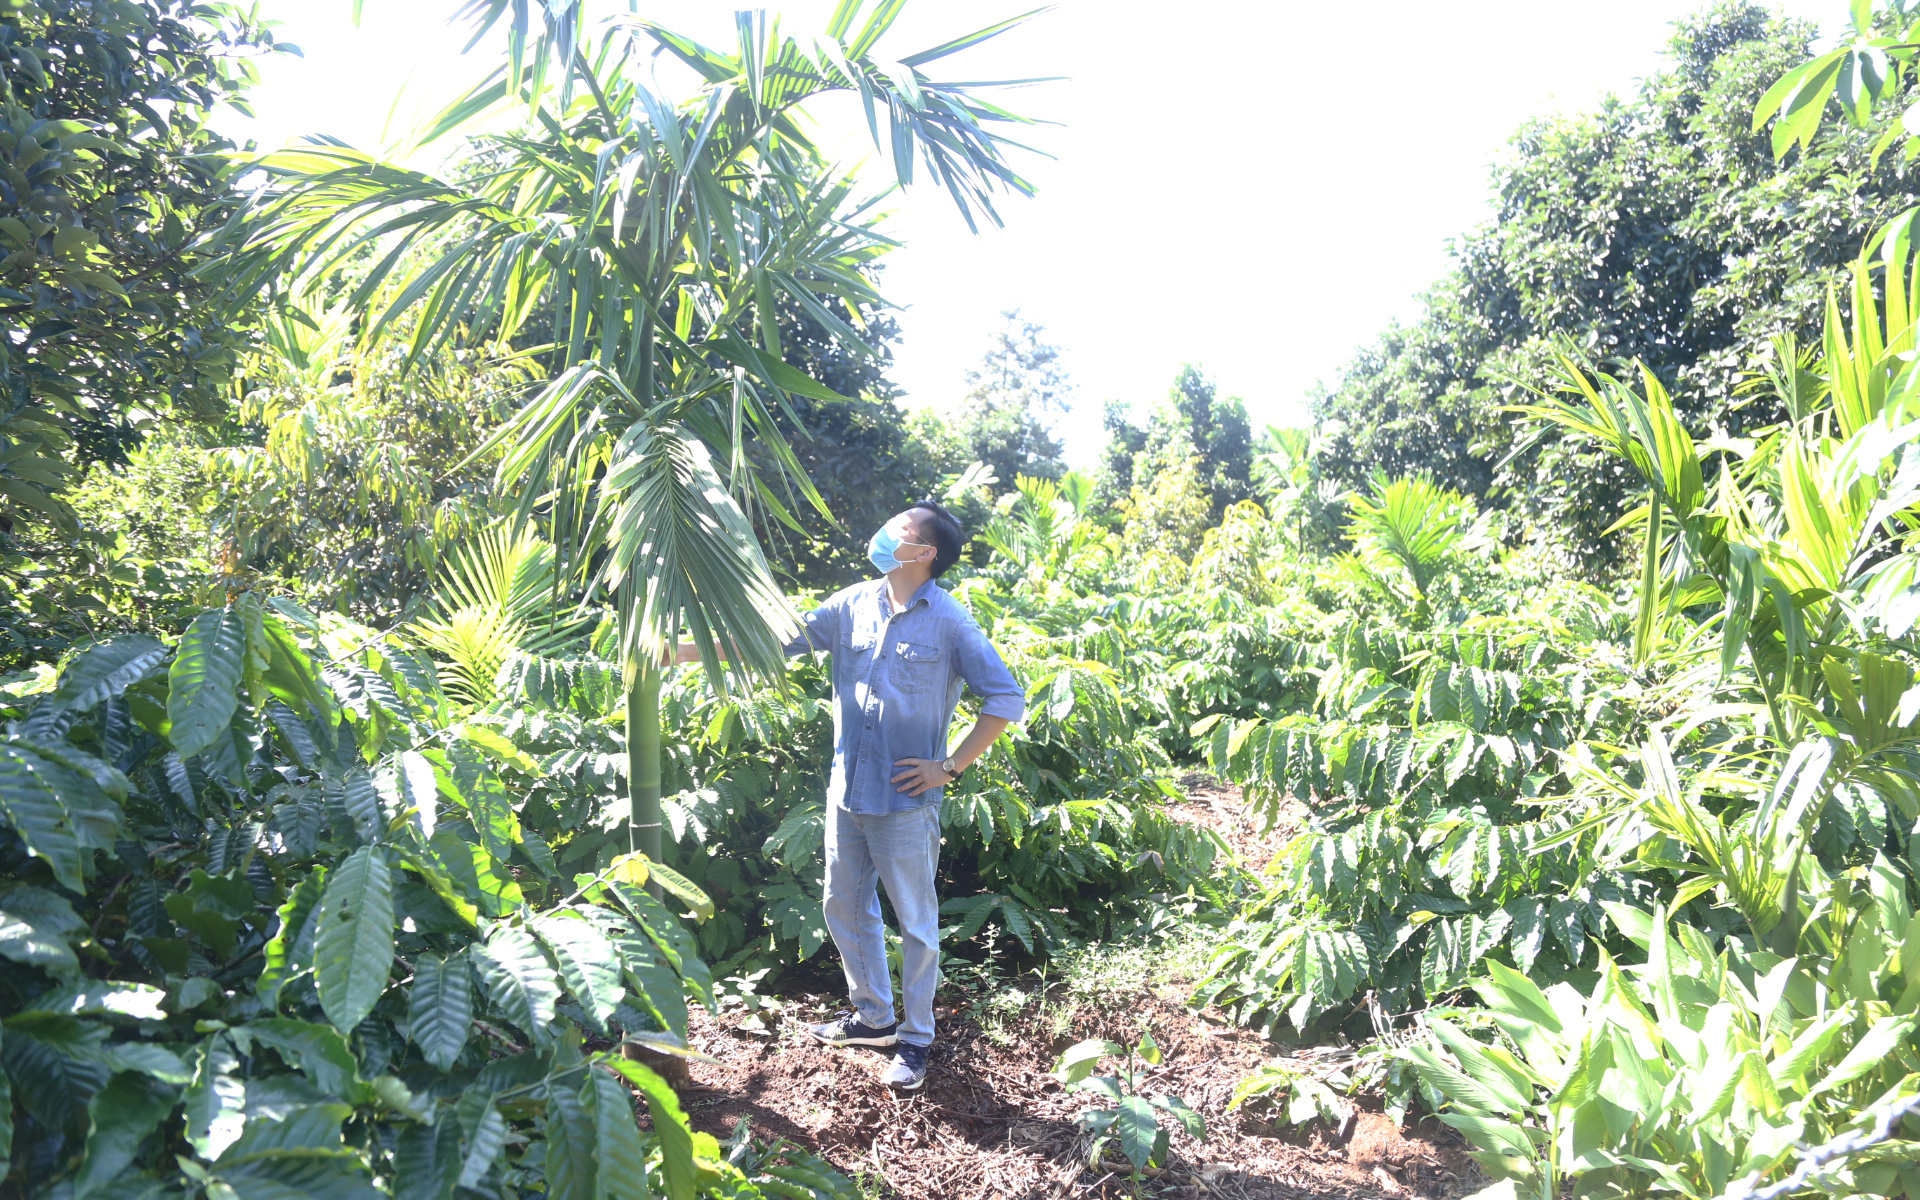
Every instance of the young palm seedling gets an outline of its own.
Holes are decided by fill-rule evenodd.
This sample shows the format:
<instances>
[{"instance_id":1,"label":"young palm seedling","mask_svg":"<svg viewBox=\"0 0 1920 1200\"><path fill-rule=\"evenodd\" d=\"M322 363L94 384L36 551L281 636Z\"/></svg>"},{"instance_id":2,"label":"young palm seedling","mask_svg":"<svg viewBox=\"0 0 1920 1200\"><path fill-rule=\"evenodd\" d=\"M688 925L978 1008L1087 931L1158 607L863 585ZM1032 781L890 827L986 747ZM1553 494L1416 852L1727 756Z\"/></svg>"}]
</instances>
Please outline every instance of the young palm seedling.
<instances>
[{"instance_id":1,"label":"young palm seedling","mask_svg":"<svg viewBox=\"0 0 1920 1200\"><path fill-rule=\"evenodd\" d=\"M1193 1139L1205 1140L1204 1120L1178 1096L1161 1093L1148 1097L1141 1089L1149 1073L1163 1062L1162 1051L1146 1031L1132 1048L1100 1038L1080 1042L1063 1053L1053 1072L1065 1086L1091 1092L1108 1103L1108 1107L1089 1107L1079 1114L1075 1123L1094 1136L1089 1161L1098 1163L1107 1144L1114 1139L1134 1169L1133 1178L1137 1181L1148 1166L1164 1167L1168 1159L1170 1130L1160 1124L1160 1111L1170 1115ZM1124 1065L1113 1075L1094 1075L1103 1059L1124 1058Z\"/></svg>"}]
</instances>

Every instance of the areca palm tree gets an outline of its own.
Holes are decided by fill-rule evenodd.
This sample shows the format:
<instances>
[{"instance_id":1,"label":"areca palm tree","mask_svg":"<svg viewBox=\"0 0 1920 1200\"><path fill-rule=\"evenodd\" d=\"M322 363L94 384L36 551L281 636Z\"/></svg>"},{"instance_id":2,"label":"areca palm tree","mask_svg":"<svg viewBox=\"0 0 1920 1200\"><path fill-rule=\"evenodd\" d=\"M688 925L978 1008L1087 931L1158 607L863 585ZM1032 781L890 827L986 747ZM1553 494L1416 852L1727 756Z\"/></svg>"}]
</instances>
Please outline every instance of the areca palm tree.
<instances>
[{"instance_id":1,"label":"areca palm tree","mask_svg":"<svg viewBox=\"0 0 1920 1200\"><path fill-rule=\"evenodd\" d=\"M477 0L470 8L485 22L515 10L514 52L488 82L448 109L423 138L451 136L473 115L513 101L529 107L524 132L476 139L477 155L454 177L413 170L335 143L317 143L263 159L271 178L231 262L235 288L254 289L323 272L370 244L384 255L349 299L364 309L372 335L409 312L416 353L457 338L518 345L550 364L550 378L480 452L501 452L496 483L526 518L546 522L565 567L615 608L628 686L629 772L636 848L659 858L659 662L682 632L693 640L717 689L781 676L782 646L795 622L744 515L755 502L790 520L782 495L824 507L774 423L790 393L830 402L840 397L782 361L776 308L792 303L859 348L859 333L834 313L880 303L865 268L891 245L850 180L830 173L797 119L805 102L828 91L854 91L903 184L919 166L949 191L969 221L994 215L993 195L1033 191L1006 161L1010 142L993 127L1024 120L980 98L983 84L937 82L922 68L1017 25L1023 16L894 61L875 52L905 0L882 0L860 26L862 0L844 0L811 45L781 36L763 14L739 14L736 50L714 51L644 18L617 18L590 43L568 5L529 55L527 0ZM668 54L698 74L697 94L676 105L648 88L635 68L647 52ZM791 487L778 488L744 451L756 439ZM565 87L547 87L548 58L564 64Z\"/></svg>"}]
</instances>

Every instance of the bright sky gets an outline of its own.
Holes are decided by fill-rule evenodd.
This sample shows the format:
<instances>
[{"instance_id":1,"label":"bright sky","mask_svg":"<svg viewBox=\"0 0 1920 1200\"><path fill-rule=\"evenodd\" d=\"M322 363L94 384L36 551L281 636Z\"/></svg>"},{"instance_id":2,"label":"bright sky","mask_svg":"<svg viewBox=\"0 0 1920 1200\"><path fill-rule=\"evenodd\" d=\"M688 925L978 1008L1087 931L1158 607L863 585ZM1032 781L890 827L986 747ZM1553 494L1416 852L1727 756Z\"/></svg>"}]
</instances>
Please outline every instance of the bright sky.
<instances>
[{"instance_id":1,"label":"bright sky","mask_svg":"<svg viewBox=\"0 0 1920 1200\"><path fill-rule=\"evenodd\" d=\"M1001 205L1006 228L970 234L944 192L923 187L892 197L890 232L906 244L888 257L883 290L904 309L894 377L914 403L937 405L964 392L963 374L1013 307L1047 327L1079 388L1076 406L1061 423L1070 459L1084 463L1099 449L1102 403L1116 398L1143 410L1164 394L1182 362L1195 362L1246 403L1256 424L1302 422L1307 394L1393 319L1417 312L1416 295L1448 268L1447 242L1488 217L1488 170L1517 126L1532 115L1583 109L1659 69L1671 22L1703 5L1692 0L1617 0L1601 9L1568 0L1388 0L1367 6L1211 0L1149 5L1136 0L1067 0L1027 25L937 65L950 78L1070 77L1004 94L1003 107L1059 123L1022 132L1053 157L1024 162L1040 194ZM361 26L350 23L350 0L265 0L264 10L306 57L267 60L252 122L232 118L231 133L272 145L317 132L372 149L476 80L497 60L483 48L462 59L463 33L446 25L456 0L369 0ZM917 0L880 48L902 56L1020 12L1020 0ZM733 4L702 0L638 5L709 44L731 45ZM832 145L851 162L871 149L853 108L815 114L849 133ZM1786 0L1779 6L1835 29L1846 13L1842 0ZM770 4L796 32L817 28L830 2Z\"/></svg>"}]
</instances>

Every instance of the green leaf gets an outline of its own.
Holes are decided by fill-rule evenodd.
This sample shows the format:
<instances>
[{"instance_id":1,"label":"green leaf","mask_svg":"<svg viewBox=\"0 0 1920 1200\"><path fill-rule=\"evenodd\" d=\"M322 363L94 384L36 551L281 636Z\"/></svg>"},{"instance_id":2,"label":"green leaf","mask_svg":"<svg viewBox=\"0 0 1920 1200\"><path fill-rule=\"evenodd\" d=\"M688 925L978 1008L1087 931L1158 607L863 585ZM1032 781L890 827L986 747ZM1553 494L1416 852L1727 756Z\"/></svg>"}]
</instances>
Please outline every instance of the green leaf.
<instances>
[{"instance_id":1,"label":"green leaf","mask_svg":"<svg viewBox=\"0 0 1920 1200\"><path fill-rule=\"evenodd\" d=\"M84 1158L73 1182L74 1200L83 1200L112 1186L133 1162L142 1141L171 1113L179 1090L164 1082L132 1072L120 1072L88 1102L93 1127L87 1139Z\"/></svg>"},{"instance_id":2,"label":"green leaf","mask_svg":"<svg viewBox=\"0 0 1920 1200\"><path fill-rule=\"evenodd\" d=\"M0 813L26 846L29 854L44 861L60 884L75 893L85 892L81 846L68 811L68 800L79 801L80 778L60 764L48 760L28 744L11 740L0 744Z\"/></svg>"},{"instance_id":3,"label":"green leaf","mask_svg":"<svg viewBox=\"0 0 1920 1200\"><path fill-rule=\"evenodd\" d=\"M502 924L494 927L484 947L477 948L475 960L492 1004L537 1045L546 1045L553 1037L554 1006L560 994L553 970L531 934L517 926Z\"/></svg>"},{"instance_id":4,"label":"green leaf","mask_svg":"<svg viewBox=\"0 0 1920 1200\"><path fill-rule=\"evenodd\" d=\"M450 747L445 757L450 767L449 777L442 779L443 788L451 785L450 798L466 808L488 854L503 867L511 858L513 846L520 840L519 824L511 800L498 776L470 744L459 742Z\"/></svg>"},{"instance_id":5,"label":"green leaf","mask_svg":"<svg viewBox=\"0 0 1920 1200\"><path fill-rule=\"evenodd\" d=\"M1125 1047L1116 1042L1100 1039L1089 1039L1076 1044L1064 1052L1056 1064L1053 1073L1064 1084L1071 1086L1090 1075L1103 1057L1125 1055Z\"/></svg>"},{"instance_id":6,"label":"green leaf","mask_svg":"<svg viewBox=\"0 0 1920 1200\"><path fill-rule=\"evenodd\" d=\"M309 1078L322 1093L359 1102L370 1094L368 1087L358 1079L358 1064L342 1032L328 1026L287 1018L271 1018L250 1023L235 1030L236 1037L272 1047Z\"/></svg>"},{"instance_id":7,"label":"green leaf","mask_svg":"<svg viewBox=\"0 0 1920 1200\"><path fill-rule=\"evenodd\" d=\"M302 1157L288 1155L251 1160L218 1171L216 1177L239 1200L389 1200L386 1195L372 1186L347 1159Z\"/></svg>"},{"instance_id":8,"label":"green leaf","mask_svg":"<svg viewBox=\"0 0 1920 1200\"><path fill-rule=\"evenodd\" d=\"M353 1030L370 1012L387 985L394 952L394 923L391 871L382 849L364 845L342 861L327 883L316 920L315 973L322 1008L336 1029Z\"/></svg>"},{"instance_id":9,"label":"green leaf","mask_svg":"<svg viewBox=\"0 0 1920 1200\"><path fill-rule=\"evenodd\" d=\"M292 979L302 972L312 969L313 939L312 923L322 895L326 874L325 866L317 866L292 888L278 912L280 927L263 949L264 967L256 982L256 992L269 1009L277 1008L280 990Z\"/></svg>"},{"instance_id":10,"label":"green leaf","mask_svg":"<svg viewBox=\"0 0 1920 1200\"><path fill-rule=\"evenodd\" d=\"M409 994L408 1020L410 1035L428 1062L443 1071L451 1069L467 1042L473 1020L473 1002L471 968L465 952L461 952L445 958L423 953L414 960L415 971Z\"/></svg>"},{"instance_id":11,"label":"green leaf","mask_svg":"<svg viewBox=\"0 0 1920 1200\"><path fill-rule=\"evenodd\" d=\"M1150 1065L1157 1066L1162 1062L1162 1055L1160 1049L1149 1031L1143 1031L1136 1049L1137 1056Z\"/></svg>"},{"instance_id":12,"label":"green leaf","mask_svg":"<svg viewBox=\"0 0 1920 1200\"><path fill-rule=\"evenodd\" d=\"M713 918L716 912L715 905L703 890L682 875L663 864L649 860L648 867L651 878L666 891L681 900L698 919L703 921Z\"/></svg>"},{"instance_id":13,"label":"green leaf","mask_svg":"<svg viewBox=\"0 0 1920 1200\"><path fill-rule=\"evenodd\" d=\"M230 610L212 610L196 616L182 637L170 670L167 710L171 727L168 739L183 758L199 753L226 735L238 705L246 648L246 632L242 618Z\"/></svg>"},{"instance_id":14,"label":"green leaf","mask_svg":"<svg viewBox=\"0 0 1920 1200\"><path fill-rule=\"evenodd\" d=\"M640 1091L646 1100L660 1147L668 1200L694 1200L697 1188L697 1171L690 1125L672 1088L656 1073L642 1064L622 1057L611 1057L605 1062Z\"/></svg>"},{"instance_id":15,"label":"green leaf","mask_svg":"<svg viewBox=\"0 0 1920 1200\"><path fill-rule=\"evenodd\" d=\"M480 1186L504 1147L508 1129L505 1119L489 1099L485 1101L484 1107L467 1138L465 1152L458 1180L460 1187L474 1189Z\"/></svg>"},{"instance_id":16,"label":"green leaf","mask_svg":"<svg viewBox=\"0 0 1920 1200\"><path fill-rule=\"evenodd\" d=\"M350 1105L336 1103L294 1106L273 1118L257 1113L248 1117L240 1135L219 1157L216 1166L223 1169L251 1161L283 1157L308 1158L334 1156L352 1161L352 1155L341 1142L341 1123L353 1112Z\"/></svg>"},{"instance_id":17,"label":"green leaf","mask_svg":"<svg viewBox=\"0 0 1920 1200\"><path fill-rule=\"evenodd\" d=\"M63 670L51 699L55 708L64 711L86 711L143 678L168 657L168 648L155 639L142 634L129 634L92 645L79 652Z\"/></svg>"},{"instance_id":18,"label":"green leaf","mask_svg":"<svg viewBox=\"0 0 1920 1200\"><path fill-rule=\"evenodd\" d=\"M1164 1109L1174 1115L1188 1135L1197 1141L1205 1141L1205 1123L1203 1118L1180 1097L1167 1094L1153 1096L1151 1102L1156 1107Z\"/></svg>"},{"instance_id":19,"label":"green leaf","mask_svg":"<svg viewBox=\"0 0 1920 1200\"><path fill-rule=\"evenodd\" d=\"M0 894L0 955L17 962L42 968L59 977L70 977L78 972L78 960L68 942L69 935L84 934L86 927L65 899L43 889L23 885Z\"/></svg>"},{"instance_id":20,"label":"green leaf","mask_svg":"<svg viewBox=\"0 0 1920 1200\"><path fill-rule=\"evenodd\" d=\"M551 952L567 989L601 1030L624 996L620 958L612 945L584 919L564 909L561 913L536 918L533 929Z\"/></svg>"},{"instance_id":21,"label":"green leaf","mask_svg":"<svg viewBox=\"0 0 1920 1200\"><path fill-rule=\"evenodd\" d=\"M1119 1102L1113 1128L1117 1131L1123 1152L1138 1170L1144 1170L1150 1163L1155 1140L1160 1130L1150 1102L1138 1096L1126 1096Z\"/></svg>"},{"instance_id":22,"label":"green leaf","mask_svg":"<svg viewBox=\"0 0 1920 1200\"><path fill-rule=\"evenodd\" d=\"M443 1117L435 1125L407 1124L395 1138L393 1189L394 1200L450 1200L461 1173L462 1159L460 1151L461 1131L457 1121Z\"/></svg>"},{"instance_id":23,"label":"green leaf","mask_svg":"<svg viewBox=\"0 0 1920 1200\"><path fill-rule=\"evenodd\" d=\"M633 1097L617 1079L604 1072L591 1071L579 1097L595 1130L597 1170L595 1200L651 1200L647 1183L646 1148L636 1123Z\"/></svg>"},{"instance_id":24,"label":"green leaf","mask_svg":"<svg viewBox=\"0 0 1920 1200\"><path fill-rule=\"evenodd\" d=\"M548 1200L595 1200L597 1181L596 1159L597 1133L595 1122L582 1098L583 1094L564 1087L549 1088L544 1120L546 1185Z\"/></svg>"}]
</instances>

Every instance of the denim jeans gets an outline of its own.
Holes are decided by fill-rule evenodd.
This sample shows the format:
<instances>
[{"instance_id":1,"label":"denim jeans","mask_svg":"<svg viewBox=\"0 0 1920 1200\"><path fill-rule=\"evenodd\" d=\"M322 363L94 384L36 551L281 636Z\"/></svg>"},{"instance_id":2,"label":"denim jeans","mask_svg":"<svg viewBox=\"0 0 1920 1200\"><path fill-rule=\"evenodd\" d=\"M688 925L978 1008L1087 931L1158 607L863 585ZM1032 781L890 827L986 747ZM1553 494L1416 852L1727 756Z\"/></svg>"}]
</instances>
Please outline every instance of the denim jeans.
<instances>
[{"instance_id":1,"label":"denim jeans","mask_svg":"<svg viewBox=\"0 0 1920 1200\"><path fill-rule=\"evenodd\" d=\"M831 802L826 808L824 917L842 958L852 1004L860 1021L879 1028L894 1023L894 1002L876 882L882 883L902 930L902 981L904 1013L898 1032L901 1042L926 1045L933 1041L933 998L938 980L938 901L935 891L935 874L940 842L940 804L930 804L896 813L856 815Z\"/></svg>"}]
</instances>

